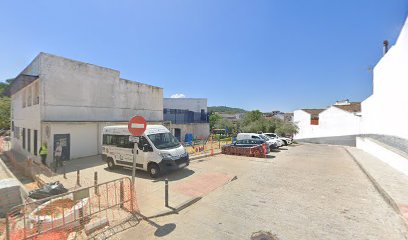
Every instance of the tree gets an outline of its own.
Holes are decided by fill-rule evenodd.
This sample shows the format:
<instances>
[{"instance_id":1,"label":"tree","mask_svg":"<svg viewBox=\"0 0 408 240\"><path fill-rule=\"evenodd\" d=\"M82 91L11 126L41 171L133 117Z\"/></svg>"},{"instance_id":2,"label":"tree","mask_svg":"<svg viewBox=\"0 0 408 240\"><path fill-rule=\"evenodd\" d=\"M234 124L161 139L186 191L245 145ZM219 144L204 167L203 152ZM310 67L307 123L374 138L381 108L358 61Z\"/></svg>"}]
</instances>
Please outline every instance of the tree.
<instances>
[{"instance_id":1,"label":"tree","mask_svg":"<svg viewBox=\"0 0 408 240\"><path fill-rule=\"evenodd\" d=\"M215 113L212 113L209 118L210 128L211 129L213 129L218 121L219 121L223 118L221 116Z\"/></svg>"},{"instance_id":2,"label":"tree","mask_svg":"<svg viewBox=\"0 0 408 240\"><path fill-rule=\"evenodd\" d=\"M10 127L10 102L11 102L9 97L0 97L0 129L9 129Z\"/></svg>"}]
</instances>

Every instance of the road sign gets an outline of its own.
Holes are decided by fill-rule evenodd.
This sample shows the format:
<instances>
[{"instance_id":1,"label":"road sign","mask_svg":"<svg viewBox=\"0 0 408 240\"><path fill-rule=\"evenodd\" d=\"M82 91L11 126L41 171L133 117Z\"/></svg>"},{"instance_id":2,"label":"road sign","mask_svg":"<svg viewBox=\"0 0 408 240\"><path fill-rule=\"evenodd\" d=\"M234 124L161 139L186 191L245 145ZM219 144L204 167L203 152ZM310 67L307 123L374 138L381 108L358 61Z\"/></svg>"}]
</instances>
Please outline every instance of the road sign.
<instances>
[{"instance_id":1,"label":"road sign","mask_svg":"<svg viewBox=\"0 0 408 240\"><path fill-rule=\"evenodd\" d=\"M134 136L139 136L143 135L143 134L146 129L147 124L145 119L141 116L133 116L128 123L128 129L130 133Z\"/></svg>"}]
</instances>

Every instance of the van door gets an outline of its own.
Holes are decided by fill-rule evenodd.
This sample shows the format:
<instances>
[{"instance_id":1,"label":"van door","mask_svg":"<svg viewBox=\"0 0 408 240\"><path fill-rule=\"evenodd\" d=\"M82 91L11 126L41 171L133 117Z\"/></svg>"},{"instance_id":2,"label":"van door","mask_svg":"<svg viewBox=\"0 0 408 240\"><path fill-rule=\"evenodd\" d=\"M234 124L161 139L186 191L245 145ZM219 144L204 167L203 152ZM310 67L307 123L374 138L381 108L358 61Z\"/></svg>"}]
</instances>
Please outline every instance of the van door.
<instances>
[{"instance_id":1,"label":"van door","mask_svg":"<svg viewBox=\"0 0 408 240\"><path fill-rule=\"evenodd\" d=\"M133 143L129 141L129 136L123 135L116 135L116 147L114 151L115 153L114 155L116 163L121 165L128 166L132 167L133 161Z\"/></svg>"},{"instance_id":2,"label":"van door","mask_svg":"<svg viewBox=\"0 0 408 240\"><path fill-rule=\"evenodd\" d=\"M139 139L138 147L139 153L137 157L136 165L138 168L147 169L147 165L150 159L152 159L153 149L149 142L148 141L145 136L140 136Z\"/></svg>"}]
</instances>

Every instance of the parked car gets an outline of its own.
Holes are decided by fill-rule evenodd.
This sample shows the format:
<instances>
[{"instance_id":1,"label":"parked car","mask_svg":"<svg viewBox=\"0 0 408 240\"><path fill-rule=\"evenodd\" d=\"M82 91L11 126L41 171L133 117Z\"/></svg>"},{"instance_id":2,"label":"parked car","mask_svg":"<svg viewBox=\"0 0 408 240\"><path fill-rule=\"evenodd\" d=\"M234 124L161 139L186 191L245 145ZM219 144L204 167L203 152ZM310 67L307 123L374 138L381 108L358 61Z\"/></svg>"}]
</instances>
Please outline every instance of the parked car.
<instances>
[{"instance_id":1,"label":"parked car","mask_svg":"<svg viewBox=\"0 0 408 240\"><path fill-rule=\"evenodd\" d=\"M264 140L256 139L244 139L242 140L238 140L231 145L233 145L237 147L251 147L260 145L264 145L266 150L266 154L270 153L270 149L268 144Z\"/></svg>"},{"instance_id":2,"label":"parked car","mask_svg":"<svg viewBox=\"0 0 408 240\"><path fill-rule=\"evenodd\" d=\"M284 145L286 146L290 144L292 144L292 139L290 138L282 137L275 133L263 133L267 136L272 138L281 139L279 140L283 141Z\"/></svg>"},{"instance_id":3,"label":"parked car","mask_svg":"<svg viewBox=\"0 0 408 240\"><path fill-rule=\"evenodd\" d=\"M268 145L264 140L258 139L241 139L243 140L238 140L231 144L227 144L223 146L222 147L222 153L225 154L231 154L242 155L251 156L262 157L269 153L270 149Z\"/></svg>"},{"instance_id":4,"label":"parked car","mask_svg":"<svg viewBox=\"0 0 408 240\"><path fill-rule=\"evenodd\" d=\"M237 138L237 140L252 139L265 140L268 145L270 149L271 150L278 147L278 145L277 141L274 140L269 138L266 136L261 134L251 133L238 133Z\"/></svg>"}]
</instances>

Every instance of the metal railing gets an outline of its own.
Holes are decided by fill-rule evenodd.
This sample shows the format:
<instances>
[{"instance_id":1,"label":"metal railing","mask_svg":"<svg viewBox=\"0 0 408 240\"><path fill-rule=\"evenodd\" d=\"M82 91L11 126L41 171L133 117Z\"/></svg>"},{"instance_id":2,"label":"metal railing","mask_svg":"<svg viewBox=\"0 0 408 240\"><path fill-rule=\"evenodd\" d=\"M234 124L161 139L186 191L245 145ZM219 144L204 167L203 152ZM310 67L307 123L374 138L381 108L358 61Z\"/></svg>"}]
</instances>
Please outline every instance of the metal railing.
<instances>
[{"instance_id":1,"label":"metal railing","mask_svg":"<svg viewBox=\"0 0 408 240\"><path fill-rule=\"evenodd\" d=\"M31 202L22 204L11 209L6 216L6 240L25 239L53 239L57 237L60 239L66 239L70 233L83 231L88 237L97 233L98 231L107 226L115 226L120 224L132 217L138 210L135 198L135 192L133 186L129 177L122 178L78 189L62 194Z\"/></svg>"}]
</instances>

